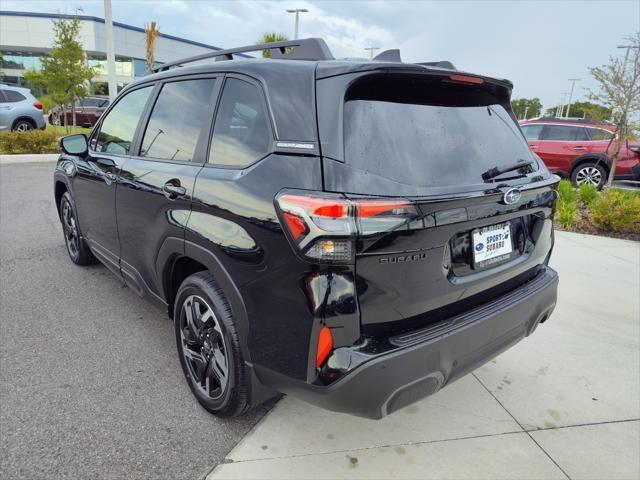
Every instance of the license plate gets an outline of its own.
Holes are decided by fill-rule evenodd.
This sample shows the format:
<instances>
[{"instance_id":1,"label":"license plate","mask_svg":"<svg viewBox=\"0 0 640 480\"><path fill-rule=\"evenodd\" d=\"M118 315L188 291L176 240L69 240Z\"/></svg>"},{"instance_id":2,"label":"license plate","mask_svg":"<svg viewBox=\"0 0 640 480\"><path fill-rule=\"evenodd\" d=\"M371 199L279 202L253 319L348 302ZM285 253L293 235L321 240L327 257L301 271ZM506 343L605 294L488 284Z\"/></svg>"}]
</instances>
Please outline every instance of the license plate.
<instances>
[{"instance_id":1,"label":"license plate","mask_svg":"<svg viewBox=\"0 0 640 480\"><path fill-rule=\"evenodd\" d=\"M509 222L473 230L473 242L474 264L482 264L493 263L509 256L512 251L512 245Z\"/></svg>"}]
</instances>

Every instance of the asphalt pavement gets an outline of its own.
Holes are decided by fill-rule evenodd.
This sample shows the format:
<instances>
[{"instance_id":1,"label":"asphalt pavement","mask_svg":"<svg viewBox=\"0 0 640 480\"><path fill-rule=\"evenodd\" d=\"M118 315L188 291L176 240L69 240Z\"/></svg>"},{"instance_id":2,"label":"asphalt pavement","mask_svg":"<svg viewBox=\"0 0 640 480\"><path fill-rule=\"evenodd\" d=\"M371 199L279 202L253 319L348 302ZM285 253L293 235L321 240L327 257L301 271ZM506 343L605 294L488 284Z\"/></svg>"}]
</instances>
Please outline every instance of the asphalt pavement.
<instances>
[{"instance_id":1,"label":"asphalt pavement","mask_svg":"<svg viewBox=\"0 0 640 480\"><path fill-rule=\"evenodd\" d=\"M204 411L193 398L183 377L176 351L172 324L165 314L139 298L103 266L77 267L68 259L53 200L52 181L53 164L0 166L0 479L130 478L195 479L206 475L266 412L266 406L239 420L220 420Z\"/></svg>"}]
</instances>

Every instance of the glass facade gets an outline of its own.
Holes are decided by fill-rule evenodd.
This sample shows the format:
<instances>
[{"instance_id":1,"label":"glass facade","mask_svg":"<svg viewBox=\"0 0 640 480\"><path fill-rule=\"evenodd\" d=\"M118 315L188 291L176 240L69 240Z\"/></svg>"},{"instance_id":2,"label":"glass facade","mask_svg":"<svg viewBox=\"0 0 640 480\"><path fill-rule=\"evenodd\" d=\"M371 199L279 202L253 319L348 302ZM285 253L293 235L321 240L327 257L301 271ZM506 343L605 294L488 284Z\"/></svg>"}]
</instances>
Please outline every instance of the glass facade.
<instances>
[{"instance_id":1,"label":"glass facade","mask_svg":"<svg viewBox=\"0 0 640 480\"><path fill-rule=\"evenodd\" d=\"M0 52L1 58L0 64L2 68L8 69L29 70L31 69L40 70L42 65L41 62L42 54L27 52L4 51Z\"/></svg>"},{"instance_id":2,"label":"glass facade","mask_svg":"<svg viewBox=\"0 0 640 480\"><path fill-rule=\"evenodd\" d=\"M130 58L116 56L115 62L116 68L115 72L117 76L124 76L133 77L133 60ZM95 69L97 74L102 75L107 75L107 63L106 56L90 56L87 60L87 64Z\"/></svg>"}]
</instances>

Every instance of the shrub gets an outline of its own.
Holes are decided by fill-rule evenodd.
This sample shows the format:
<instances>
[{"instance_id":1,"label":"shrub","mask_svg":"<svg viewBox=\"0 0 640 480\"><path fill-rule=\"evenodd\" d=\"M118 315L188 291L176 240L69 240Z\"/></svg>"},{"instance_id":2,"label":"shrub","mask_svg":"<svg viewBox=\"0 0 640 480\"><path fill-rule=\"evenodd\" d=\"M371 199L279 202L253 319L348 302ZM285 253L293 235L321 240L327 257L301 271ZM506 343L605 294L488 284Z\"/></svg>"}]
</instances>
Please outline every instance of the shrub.
<instances>
[{"instance_id":1,"label":"shrub","mask_svg":"<svg viewBox=\"0 0 640 480\"><path fill-rule=\"evenodd\" d=\"M578 221L580 217L576 201L576 193L570 181L566 180L561 180L558 186L559 197L557 205L557 213L556 220L565 228L572 228Z\"/></svg>"},{"instance_id":2,"label":"shrub","mask_svg":"<svg viewBox=\"0 0 640 480\"><path fill-rule=\"evenodd\" d=\"M606 230L624 230L636 233L640 233L640 193L624 191L617 189L612 189L600 193L594 204L592 212L594 224L599 228Z\"/></svg>"},{"instance_id":3,"label":"shrub","mask_svg":"<svg viewBox=\"0 0 640 480\"><path fill-rule=\"evenodd\" d=\"M597 189L594 185L586 184L582 184L579 188L580 198L584 205L590 210L592 210L597 198L598 194Z\"/></svg>"},{"instance_id":4,"label":"shrub","mask_svg":"<svg viewBox=\"0 0 640 480\"><path fill-rule=\"evenodd\" d=\"M55 153L59 153L58 139L55 131L48 130L35 130L24 132L0 132L0 154L30 154Z\"/></svg>"}]
</instances>

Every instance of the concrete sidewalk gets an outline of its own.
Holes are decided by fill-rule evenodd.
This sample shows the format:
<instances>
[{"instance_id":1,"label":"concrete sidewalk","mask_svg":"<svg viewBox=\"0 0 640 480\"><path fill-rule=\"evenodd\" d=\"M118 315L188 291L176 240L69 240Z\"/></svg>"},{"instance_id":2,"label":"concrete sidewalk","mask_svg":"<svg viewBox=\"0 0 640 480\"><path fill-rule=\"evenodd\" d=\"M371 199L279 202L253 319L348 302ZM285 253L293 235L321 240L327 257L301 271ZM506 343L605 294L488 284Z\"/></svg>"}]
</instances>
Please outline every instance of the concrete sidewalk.
<instances>
[{"instance_id":1,"label":"concrete sidewalk","mask_svg":"<svg viewBox=\"0 0 640 480\"><path fill-rule=\"evenodd\" d=\"M559 303L549 322L541 326L536 333L485 366L435 395L377 422L321 410L287 396L227 456L226 462L210 473L207 480L239 478L512 478L640 478L640 243L569 233L558 232L552 266L561 274Z\"/></svg>"},{"instance_id":2,"label":"concrete sidewalk","mask_svg":"<svg viewBox=\"0 0 640 480\"><path fill-rule=\"evenodd\" d=\"M17 164L39 163L43 163L56 162L60 154L56 153L54 154L4 154L0 155L0 165Z\"/></svg>"}]
</instances>

